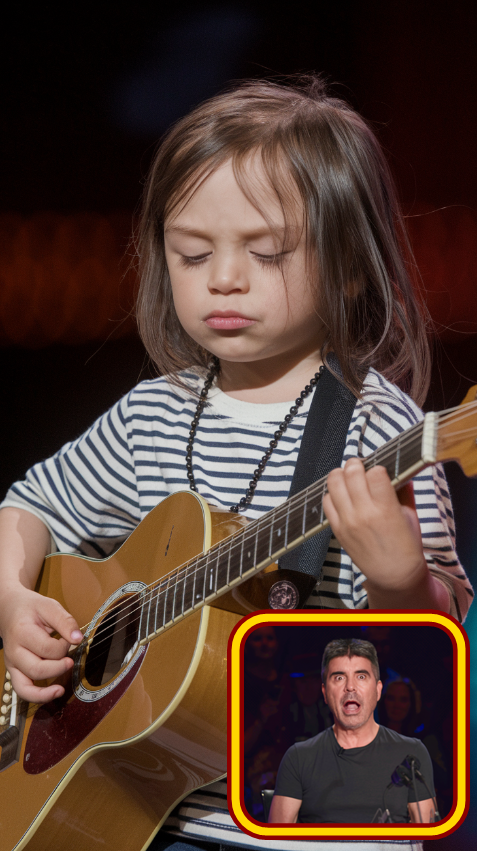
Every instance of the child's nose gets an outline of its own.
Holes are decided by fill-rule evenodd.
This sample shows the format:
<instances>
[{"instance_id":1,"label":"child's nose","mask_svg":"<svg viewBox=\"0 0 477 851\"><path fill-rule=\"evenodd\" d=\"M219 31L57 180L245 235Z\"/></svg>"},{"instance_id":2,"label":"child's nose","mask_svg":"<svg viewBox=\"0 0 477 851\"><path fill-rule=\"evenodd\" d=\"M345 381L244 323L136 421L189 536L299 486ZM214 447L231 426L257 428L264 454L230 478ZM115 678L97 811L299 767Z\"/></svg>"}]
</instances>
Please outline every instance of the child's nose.
<instances>
[{"instance_id":1,"label":"child's nose","mask_svg":"<svg viewBox=\"0 0 477 851\"><path fill-rule=\"evenodd\" d=\"M244 264L240 262L240 258L233 255L228 255L221 257L216 255L211 266L211 271L209 279L209 291L227 294L233 292L246 292L249 288L248 276Z\"/></svg>"}]
</instances>

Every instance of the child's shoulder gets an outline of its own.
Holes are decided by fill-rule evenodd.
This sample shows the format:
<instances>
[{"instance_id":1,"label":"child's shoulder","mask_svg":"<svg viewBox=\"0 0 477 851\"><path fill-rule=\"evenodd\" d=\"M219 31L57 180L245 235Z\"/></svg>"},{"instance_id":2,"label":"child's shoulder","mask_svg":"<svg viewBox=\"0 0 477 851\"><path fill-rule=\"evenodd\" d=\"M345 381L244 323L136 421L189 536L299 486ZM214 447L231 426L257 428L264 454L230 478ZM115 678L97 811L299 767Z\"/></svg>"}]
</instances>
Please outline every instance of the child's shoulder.
<instances>
[{"instance_id":1,"label":"child's shoulder","mask_svg":"<svg viewBox=\"0 0 477 851\"><path fill-rule=\"evenodd\" d=\"M414 401L401 389L387 380L382 374L371 367L364 382L361 398L357 402L353 418L354 426L368 427L373 425L378 429L383 429L389 438L390 437L407 429L423 418L423 413Z\"/></svg>"},{"instance_id":2,"label":"child's shoulder","mask_svg":"<svg viewBox=\"0 0 477 851\"><path fill-rule=\"evenodd\" d=\"M184 370L178 376L182 384L178 385L172 380L171 376L162 376L141 381L123 397L123 403L128 409L143 405L146 406L162 404L171 404L181 407L192 402L197 405L197 396L203 385L205 374L200 374L199 370L195 371L189 370Z\"/></svg>"}]
</instances>

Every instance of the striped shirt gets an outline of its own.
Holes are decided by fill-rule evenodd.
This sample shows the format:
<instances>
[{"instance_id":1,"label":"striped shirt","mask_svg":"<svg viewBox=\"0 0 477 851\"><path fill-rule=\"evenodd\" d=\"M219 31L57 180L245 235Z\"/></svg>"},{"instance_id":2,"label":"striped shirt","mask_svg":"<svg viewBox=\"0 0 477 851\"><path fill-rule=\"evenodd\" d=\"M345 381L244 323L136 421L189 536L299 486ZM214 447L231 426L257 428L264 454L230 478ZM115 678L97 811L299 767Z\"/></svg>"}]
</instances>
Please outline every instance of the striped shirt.
<instances>
[{"instance_id":1,"label":"striped shirt","mask_svg":"<svg viewBox=\"0 0 477 851\"><path fill-rule=\"evenodd\" d=\"M111 554L155 505L172 493L188 489L185 461L186 447L198 397L172 385L164 377L140 383L78 439L65 445L55 456L30 468L24 481L13 484L2 505L21 507L37 515L48 527L59 551L80 553L95 558ZM212 388L197 428L193 451L193 469L198 492L212 505L228 508L243 496L256 467L277 428L293 402L268 404L245 403ZM440 467L426 469L413 480L425 555L431 572L443 582L450 592L452 612L463 619L472 600L472 589L456 555L452 510L444 473ZM410 398L372 369L367 377L362 398L357 402L349 427L343 459L365 457L422 418L422 413ZM168 818L167 829L190 838L252 846L258 843L238 829L228 813L225 782L217 782L189 796ZM246 515L253 519L261 516L287 499L311 399L310 395L289 426L267 464ZM324 563L323 577L305 604L310 608L367 608L363 574L333 536ZM205 376L186 371L183 376L193 391L201 390ZM267 841L271 847L293 849L297 842ZM322 844L312 843L311 851Z\"/></svg>"}]
</instances>

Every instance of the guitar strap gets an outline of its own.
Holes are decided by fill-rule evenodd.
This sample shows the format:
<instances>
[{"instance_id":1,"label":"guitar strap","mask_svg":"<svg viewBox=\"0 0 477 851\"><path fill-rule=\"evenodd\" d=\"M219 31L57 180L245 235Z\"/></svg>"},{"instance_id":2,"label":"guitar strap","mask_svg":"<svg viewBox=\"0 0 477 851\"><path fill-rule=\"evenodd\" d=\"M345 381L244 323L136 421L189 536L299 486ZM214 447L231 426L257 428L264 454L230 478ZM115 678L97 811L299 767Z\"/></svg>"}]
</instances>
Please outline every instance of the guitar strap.
<instances>
[{"instance_id":1,"label":"guitar strap","mask_svg":"<svg viewBox=\"0 0 477 851\"><path fill-rule=\"evenodd\" d=\"M332 373L325 365L323 372L314 392L303 435L289 495L292 496L327 475L333 468L341 466L349 426L356 403L356 398ZM280 559L279 568L298 571L313 576L319 581L332 533L330 526ZM330 354L327 360L337 373L342 374L335 355Z\"/></svg>"}]
</instances>

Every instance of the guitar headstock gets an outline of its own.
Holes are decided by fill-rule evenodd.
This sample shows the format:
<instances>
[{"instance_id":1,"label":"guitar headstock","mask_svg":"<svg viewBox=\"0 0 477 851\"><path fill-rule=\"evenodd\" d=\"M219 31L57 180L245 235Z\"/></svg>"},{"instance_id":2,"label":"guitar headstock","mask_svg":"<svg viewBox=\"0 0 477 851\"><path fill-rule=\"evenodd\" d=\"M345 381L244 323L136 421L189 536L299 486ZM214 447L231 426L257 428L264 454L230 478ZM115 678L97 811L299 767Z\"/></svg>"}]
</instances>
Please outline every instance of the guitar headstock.
<instances>
[{"instance_id":1,"label":"guitar headstock","mask_svg":"<svg viewBox=\"0 0 477 851\"><path fill-rule=\"evenodd\" d=\"M477 385L473 385L469 390L460 406L447 413L439 414L436 461L456 460L460 465L467 476L477 476Z\"/></svg>"}]
</instances>

